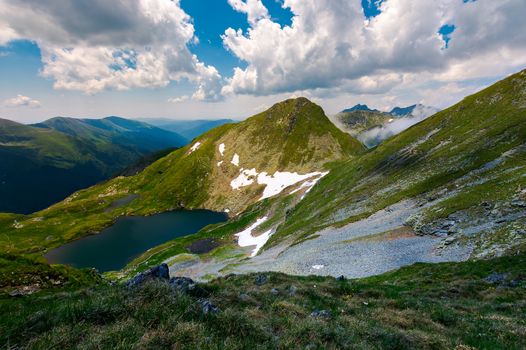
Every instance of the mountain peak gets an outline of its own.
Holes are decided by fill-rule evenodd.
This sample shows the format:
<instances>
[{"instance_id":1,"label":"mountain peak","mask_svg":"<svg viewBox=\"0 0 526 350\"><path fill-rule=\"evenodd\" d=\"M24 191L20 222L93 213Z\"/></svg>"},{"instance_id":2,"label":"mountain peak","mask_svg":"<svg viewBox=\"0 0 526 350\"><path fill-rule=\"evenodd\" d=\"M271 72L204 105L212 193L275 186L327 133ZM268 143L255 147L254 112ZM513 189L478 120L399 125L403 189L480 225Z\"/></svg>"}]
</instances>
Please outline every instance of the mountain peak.
<instances>
[{"instance_id":1,"label":"mountain peak","mask_svg":"<svg viewBox=\"0 0 526 350\"><path fill-rule=\"evenodd\" d=\"M298 110L308 105L317 106L317 105L305 97L299 97L297 98L291 98L277 103L270 107L268 111L276 110L279 109L284 108L288 108L292 107Z\"/></svg>"},{"instance_id":2,"label":"mountain peak","mask_svg":"<svg viewBox=\"0 0 526 350\"><path fill-rule=\"evenodd\" d=\"M375 109L370 109L367 105L363 104L359 104L347 109L345 109L341 112L349 113L347 112L360 111L378 111Z\"/></svg>"},{"instance_id":3,"label":"mountain peak","mask_svg":"<svg viewBox=\"0 0 526 350\"><path fill-rule=\"evenodd\" d=\"M410 106L404 107L394 107L389 113L389 114L394 116L401 117L406 116L412 113L417 106L417 104L415 104Z\"/></svg>"},{"instance_id":4,"label":"mountain peak","mask_svg":"<svg viewBox=\"0 0 526 350\"><path fill-rule=\"evenodd\" d=\"M275 104L263 113L267 116L265 119L285 128L286 133L290 134L292 132L297 128L299 124L312 123L319 123L323 124L324 122L331 123L325 115L321 107L304 97L297 98L289 99Z\"/></svg>"}]
</instances>

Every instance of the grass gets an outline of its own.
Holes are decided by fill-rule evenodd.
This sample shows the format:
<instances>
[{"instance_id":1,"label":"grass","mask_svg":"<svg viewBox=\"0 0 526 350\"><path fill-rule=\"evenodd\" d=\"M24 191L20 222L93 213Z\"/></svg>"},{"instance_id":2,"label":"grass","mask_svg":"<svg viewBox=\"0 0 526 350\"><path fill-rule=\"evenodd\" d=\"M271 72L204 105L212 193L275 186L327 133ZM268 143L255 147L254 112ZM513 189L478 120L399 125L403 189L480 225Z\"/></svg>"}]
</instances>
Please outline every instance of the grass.
<instances>
[{"instance_id":1,"label":"grass","mask_svg":"<svg viewBox=\"0 0 526 350\"><path fill-rule=\"evenodd\" d=\"M0 256L0 293L5 293L11 291L14 287L23 286L34 286L38 289L47 289L65 286L69 288L91 285L101 282L100 276L93 270L88 269L82 270L74 269L70 267L61 265L48 265L43 258L33 258L1 253Z\"/></svg>"},{"instance_id":2,"label":"grass","mask_svg":"<svg viewBox=\"0 0 526 350\"><path fill-rule=\"evenodd\" d=\"M221 309L221 313L203 315L196 298L172 291L168 285L160 282L149 283L138 289L129 290L121 286L100 285L75 289L46 290L23 298L0 297L0 313L10 316L0 318L0 346L38 349L61 348L96 348L265 349L305 348L320 349L368 348L399 349L520 349L526 346L526 323L523 317L526 310L526 256L522 254L480 262L429 264L418 264L379 276L364 279L340 281L329 277L298 277L268 272L268 282L260 287L254 284L255 275L227 276L201 286L208 291L210 300ZM503 280L496 284L488 283L483 279L494 273L503 273ZM313 310L329 310L331 318L311 317ZM272 288L278 289L277 295L271 292Z\"/></svg>"}]
</instances>

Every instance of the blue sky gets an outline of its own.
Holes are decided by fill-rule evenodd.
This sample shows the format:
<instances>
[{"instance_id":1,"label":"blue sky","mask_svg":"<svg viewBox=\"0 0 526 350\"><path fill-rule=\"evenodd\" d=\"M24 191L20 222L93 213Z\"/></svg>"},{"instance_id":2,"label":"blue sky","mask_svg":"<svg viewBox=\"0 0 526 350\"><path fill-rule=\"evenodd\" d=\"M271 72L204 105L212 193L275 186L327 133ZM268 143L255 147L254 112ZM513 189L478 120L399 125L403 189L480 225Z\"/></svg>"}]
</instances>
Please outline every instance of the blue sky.
<instances>
[{"instance_id":1,"label":"blue sky","mask_svg":"<svg viewBox=\"0 0 526 350\"><path fill-rule=\"evenodd\" d=\"M196 29L196 34L199 39L199 43L191 46L191 51L204 61L214 65L222 75L230 75L233 71L234 67L238 66L245 67L247 64L240 60L224 48L221 38L226 28L230 27L235 28L239 28L246 31L249 27L246 16L233 10L231 6L225 1L195 0L181 0L181 6L193 19ZM271 0L262 1L269 11L273 20L283 25L291 25L292 13L288 10L282 8L279 1Z\"/></svg>"},{"instance_id":2,"label":"blue sky","mask_svg":"<svg viewBox=\"0 0 526 350\"><path fill-rule=\"evenodd\" d=\"M24 122L34 122L58 115L89 117L120 115L127 117L212 118L245 118L285 98L303 95L322 105L329 114L359 103L367 103L376 108L384 109L416 103L445 107L467 95L526 66L525 25L519 15L526 7L522 0L503 0L497 4L488 0L470 1L425 0L415 3L408 0L288 0L284 3L278 0L182 0L172 3L168 0L123 1L121 5L103 1L65 0L60 7L52 0L5 0L0 6L0 116ZM153 12L165 19L154 21ZM92 16L84 15L88 7Z\"/></svg>"}]
</instances>

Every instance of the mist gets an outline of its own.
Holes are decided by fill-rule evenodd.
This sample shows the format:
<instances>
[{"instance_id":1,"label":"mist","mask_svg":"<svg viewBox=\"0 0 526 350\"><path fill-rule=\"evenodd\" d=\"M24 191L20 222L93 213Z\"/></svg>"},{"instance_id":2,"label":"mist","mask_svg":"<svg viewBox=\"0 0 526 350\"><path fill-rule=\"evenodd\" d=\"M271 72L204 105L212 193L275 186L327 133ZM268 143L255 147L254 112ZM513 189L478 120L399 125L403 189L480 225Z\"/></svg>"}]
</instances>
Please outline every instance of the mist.
<instances>
[{"instance_id":1,"label":"mist","mask_svg":"<svg viewBox=\"0 0 526 350\"><path fill-rule=\"evenodd\" d=\"M417 105L410 116L399 118L393 118L391 122L365 131L356 136L357 138L369 148L375 147L382 141L403 131L435 114L438 110L432 107Z\"/></svg>"}]
</instances>

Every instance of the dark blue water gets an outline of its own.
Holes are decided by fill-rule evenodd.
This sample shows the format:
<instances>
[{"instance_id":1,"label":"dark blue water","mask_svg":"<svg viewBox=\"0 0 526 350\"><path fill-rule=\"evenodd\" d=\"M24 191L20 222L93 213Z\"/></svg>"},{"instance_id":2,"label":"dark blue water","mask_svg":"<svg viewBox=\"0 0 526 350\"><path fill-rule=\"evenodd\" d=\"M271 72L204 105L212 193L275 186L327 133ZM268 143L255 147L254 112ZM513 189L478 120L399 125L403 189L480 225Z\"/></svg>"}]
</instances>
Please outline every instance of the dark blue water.
<instances>
[{"instance_id":1,"label":"dark blue water","mask_svg":"<svg viewBox=\"0 0 526 350\"><path fill-rule=\"evenodd\" d=\"M45 256L49 263L64 264L79 268L92 267L97 269L101 272L119 270L136 257L145 251L175 238L192 234L197 232L202 228L210 224L226 221L228 217L225 213L221 213L204 210L179 210L151 216L141 217L126 217L118 219L116 223L97 234L80 239L64 245L48 252Z\"/></svg>"}]
</instances>

